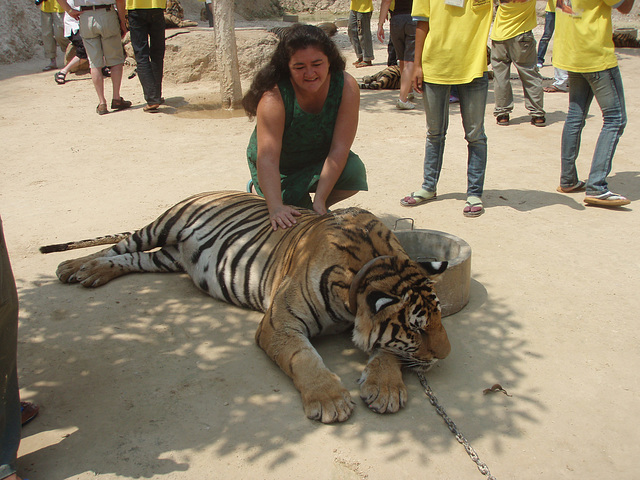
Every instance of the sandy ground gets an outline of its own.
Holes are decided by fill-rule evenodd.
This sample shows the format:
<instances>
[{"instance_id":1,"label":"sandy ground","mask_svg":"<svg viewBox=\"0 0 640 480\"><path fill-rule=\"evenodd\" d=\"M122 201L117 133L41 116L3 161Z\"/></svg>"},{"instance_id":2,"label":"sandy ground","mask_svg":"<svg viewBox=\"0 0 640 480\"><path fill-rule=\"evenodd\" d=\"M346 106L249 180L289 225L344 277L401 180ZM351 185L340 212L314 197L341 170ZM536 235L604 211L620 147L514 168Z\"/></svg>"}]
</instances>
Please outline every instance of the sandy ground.
<instances>
[{"instance_id":1,"label":"sandy ground","mask_svg":"<svg viewBox=\"0 0 640 480\"><path fill-rule=\"evenodd\" d=\"M74 77L64 86L56 85L41 59L0 68L0 129L3 141L0 183L0 208L21 302L19 361L22 398L40 404L41 415L24 429L19 462L21 474L31 480L96 479L299 479L480 478L479 472L427 400L415 375L405 375L411 397L406 408L394 416L373 414L359 399L357 381L366 359L345 334L315 342L329 367L338 373L358 404L353 417L345 424L327 426L305 419L294 385L252 341L261 315L214 301L199 292L185 275L132 275L95 290L60 284L54 273L59 262L88 252L40 255L38 246L135 229L156 218L166 208L195 192L244 188L249 175L243 153L254 125L241 115L225 115L210 108L217 84L165 84L166 104L158 115L144 114L139 80L125 80L122 94L136 105L130 110L101 117L95 114L96 98L88 76ZM632 479L637 478L639 395L638 314L640 210L640 166L637 153L640 94L640 51L618 50L630 123L617 149L609 187L633 200L629 207L612 210L584 206L581 194L558 194L560 136L567 107L567 94L546 94L547 128L530 126L518 81L514 81L516 106L511 127L495 126L491 90L486 115L490 154L484 196L487 213L478 219L463 218L466 152L457 106L453 106L438 201L412 210L401 207L398 199L420 186L425 132L423 108L403 113L394 108L396 92L363 92L359 129L353 148L367 164L370 190L343 203L368 208L392 225L397 218L412 216L418 228L442 230L464 238L473 248L471 298L467 308L444 320L452 345L452 354L429 373L429 381L442 404L497 479ZM586 177L601 121L595 106L583 135L579 172ZM358 76L380 70L387 56L377 42L376 66L352 72ZM482 392L499 382L512 396ZM551 78L553 68L545 65L541 73ZM349 65L355 58L351 50L344 49Z\"/></svg>"}]
</instances>

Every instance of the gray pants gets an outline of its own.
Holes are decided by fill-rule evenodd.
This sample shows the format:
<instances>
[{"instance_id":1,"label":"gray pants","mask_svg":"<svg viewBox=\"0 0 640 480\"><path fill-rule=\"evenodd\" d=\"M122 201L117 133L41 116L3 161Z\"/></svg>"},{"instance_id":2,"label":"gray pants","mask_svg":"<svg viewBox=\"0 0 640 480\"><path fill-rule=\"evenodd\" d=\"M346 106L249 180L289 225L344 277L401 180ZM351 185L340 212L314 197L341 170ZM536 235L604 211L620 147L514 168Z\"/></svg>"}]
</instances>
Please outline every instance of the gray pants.
<instances>
[{"instance_id":1,"label":"gray pants","mask_svg":"<svg viewBox=\"0 0 640 480\"><path fill-rule=\"evenodd\" d=\"M513 93L510 78L510 68L512 62L515 66L523 86L525 105L532 117L544 117L542 78L536 66L537 57L536 42L533 35L530 31L504 41L492 41L491 62L494 74L495 116L512 113L514 106Z\"/></svg>"},{"instance_id":2,"label":"gray pants","mask_svg":"<svg viewBox=\"0 0 640 480\"><path fill-rule=\"evenodd\" d=\"M351 10L348 22L348 35L352 45L358 58L361 58L366 61L370 61L374 59L373 44L370 24L372 12L362 13Z\"/></svg>"},{"instance_id":3,"label":"gray pants","mask_svg":"<svg viewBox=\"0 0 640 480\"><path fill-rule=\"evenodd\" d=\"M63 53L64 54L70 41L68 38L64 37L64 13L53 12L51 13L41 11L41 25L42 37L45 53L45 57L50 60L56 58L56 46L59 46Z\"/></svg>"},{"instance_id":4,"label":"gray pants","mask_svg":"<svg viewBox=\"0 0 640 480\"><path fill-rule=\"evenodd\" d=\"M16 472L16 462L21 432L21 412L17 374L17 360L18 298L15 283L10 264L2 228L2 221L0 217L0 478L4 478Z\"/></svg>"}]
</instances>

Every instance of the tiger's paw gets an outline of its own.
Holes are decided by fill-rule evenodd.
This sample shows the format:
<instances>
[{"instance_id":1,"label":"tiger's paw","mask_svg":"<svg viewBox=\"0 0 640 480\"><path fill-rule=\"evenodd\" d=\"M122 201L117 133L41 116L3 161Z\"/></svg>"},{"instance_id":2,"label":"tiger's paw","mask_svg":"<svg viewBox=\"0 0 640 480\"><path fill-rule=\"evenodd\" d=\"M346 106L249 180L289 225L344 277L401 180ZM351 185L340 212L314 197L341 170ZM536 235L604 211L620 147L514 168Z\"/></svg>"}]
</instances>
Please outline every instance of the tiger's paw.
<instances>
[{"instance_id":1,"label":"tiger's paw","mask_svg":"<svg viewBox=\"0 0 640 480\"><path fill-rule=\"evenodd\" d=\"M392 364L387 365L379 359L375 359L367 365L358 382L360 385L360 397L366 403L369 408L377 413L395 413L405 406L407 399L407 390L402 378L402 374L400 368Z\"/></svg>"},{"instance_id":2,"label":"tiger's paw","mask_svg":"<svg viewBox=\"0 0 640 480\"><path fill-rule=\"evenodd\" d=\"M355 404L352 400L349 391L342 386L338 380L337 385L333 385L328 388L314 388L301 394L305 413L308 418L313 420L317 420L327 424L346 421L352 414Z\"/></svg>"},{"instance_id":3,"label":"tiger's paw","mask_svg":"<svg viewBox=\"0 0 640 480\"><path fill-rule=\"evenodd\" d=\"M110 261L105 259L94 259L79 266L75 265L65 266L64 263L70 263L74 261L65 262L59 266L57 273L60 280L66 283L80 283L85 287L98 287L104 285L114 278L122 275L121 268L119 268Z\"/></svg>"},{"instance_id":4,"label":"tiger's paw","mask_svg":"<svg viewBox=\"0 0 640 480\"><path fill-rule=\"evenodd\" d=\"M86 260L82 259L73 259L75 260L70 260L60 263L56 271L56 274L60 281L64 283L77 283L78 281L75 275L78 270L83 266Z\"/></svg>"}]
</instances>

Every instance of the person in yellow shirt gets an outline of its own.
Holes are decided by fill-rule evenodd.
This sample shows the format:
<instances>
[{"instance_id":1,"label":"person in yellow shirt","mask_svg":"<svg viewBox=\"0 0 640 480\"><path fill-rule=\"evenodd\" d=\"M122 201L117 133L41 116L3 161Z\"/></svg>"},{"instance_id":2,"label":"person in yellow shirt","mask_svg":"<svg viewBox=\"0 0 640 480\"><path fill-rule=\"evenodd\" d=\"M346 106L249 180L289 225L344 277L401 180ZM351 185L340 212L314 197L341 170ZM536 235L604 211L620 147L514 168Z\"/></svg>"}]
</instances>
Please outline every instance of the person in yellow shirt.
<instances>
[{"instance_id":1,"label":"person in yellow shirt","mask_svg":"<svg viewBox=\"0 0 640 480\"><path fill-rule=\"evenodd\" d=\"M629 13L635 0L558 0L556 8L556 29L553 56L553 66L569 71L569 106L561 141L561 169L560 186L556 189L563 193L572 193L586 190L585 204L609 207L623 206L631 203L626 197L609 191L607 177L612 168L612 159L627 122L623 85L612 38L611 9L615 8L622 13ZM581 134L586 121L591 103L594 97L602 110L603 123L592 159L589 177L586 182L579 179L576 164L580 148Z\"/></svg>"},{"instance_id":2,"label":"person in yellow shirt","mask_svg":"<svg viewBox=\"0 0 640 480\"><path fill-rule=\"evenodd\" d=\"M357 68L371 66L374 58L372 37L370 26L371 18L373 11L373 5L372 0L351 0L350 7L350 14L348 22L348 35L357 57L357 61L353 63Z\"/></svg>"},{"instance_id":3,"label":"person in yellow shirt","mask_svg":"<svg viewBox=\"0 0 640 480\"><path fill-rule=\"evenodd\" d=\"M36 3L40 8L42 39L45 52L45 57L49 60L49 64L43 68L43 71L50 71L57 68L57 45L65 54L69 41L64 35L64 11L56 0L42 0Z\"/></svg>"},{"instance_id":4,"label":"person in yellow shirt","mask_svg":"<svg viewBox=\"0 0 640 480\"><path fill-rule=\"evenodd\" d=\"M163 103L162 92L163 65L165 50L165 29L164 10L166 6L166 0L126 0L126 6L128 13L130 37L137 64L137 74L143 89L144 98L147 103L143 110L150 113L158 112L159 106Z\"/></svg>"},{"instance_id":5,"label":"person in yellow shirt","mask_svg":"<svg viewBox=\"0 0 640 480\"><path fill-rule=\"evenodd\" d=\"M400 200L401 205L411 207L436 199L436 188L442 167L449 116L449 99L452 86L457 86L463 127L468 144L467 175L467 200L462 213L468 217L477 217L484 212L482 197L487 159L487 139L484 128L484 119L488 90L487 57L487 43L492 17L492 0L413 0L412 16L417 20L414 66L412 85L418 92L422 92L427 122L427 136L424 161L423 187Z\"/></svg>"},{"instance_id":6,"label":"person in yellow shirt","mask_svg":"<svg viewBox=\"0 0 640 480\"><path fill-rule=\"evenodd\" d=\"M513 92L510 79L511 73L511 63L515 66L522 84L526 109L530 112L532 126L542 127L546 125L545 112L543 108L543 97L542 78L537 67L536 41L531 30L537 26L536 7L536 0L500 0L496 14L491 35L491 63L494 74L494 85L495 103L494 114L498 125L508 126L514 106Z\"/></svg>"}]
</instances>

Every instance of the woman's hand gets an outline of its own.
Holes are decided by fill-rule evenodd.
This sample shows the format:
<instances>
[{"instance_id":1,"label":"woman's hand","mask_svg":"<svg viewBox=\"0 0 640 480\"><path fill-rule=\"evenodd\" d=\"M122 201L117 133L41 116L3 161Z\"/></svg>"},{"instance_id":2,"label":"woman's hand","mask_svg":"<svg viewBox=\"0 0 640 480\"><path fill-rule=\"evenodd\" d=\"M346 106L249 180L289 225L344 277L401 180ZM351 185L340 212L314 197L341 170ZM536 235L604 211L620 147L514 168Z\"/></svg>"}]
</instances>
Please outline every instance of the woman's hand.
<instances>
[{"instance_id":1,"label":"woman's hand","mask_svg":"<svg viewBox=\"0 0 640 480\"><path fill-rule=\"evenodd\" d=\"M314 198L313 206L313 210L320 215L323 215L327 213L326 202L321 200L317 198L317 194Z\"/></svg>"},{"instance_id":2,"label":"woman's hand","mask_svg":"<svg viewBox=\"0 0 640 480\"><path fill-rule=\"evenodd\" d=\"M279 227L283 229L289 228L293 226L297 223L296 217L302 215L299 211L292 207L285 205L280 205L270 210L270 219L273 230L276 231Z\"/></svg>"}]
</instances>

